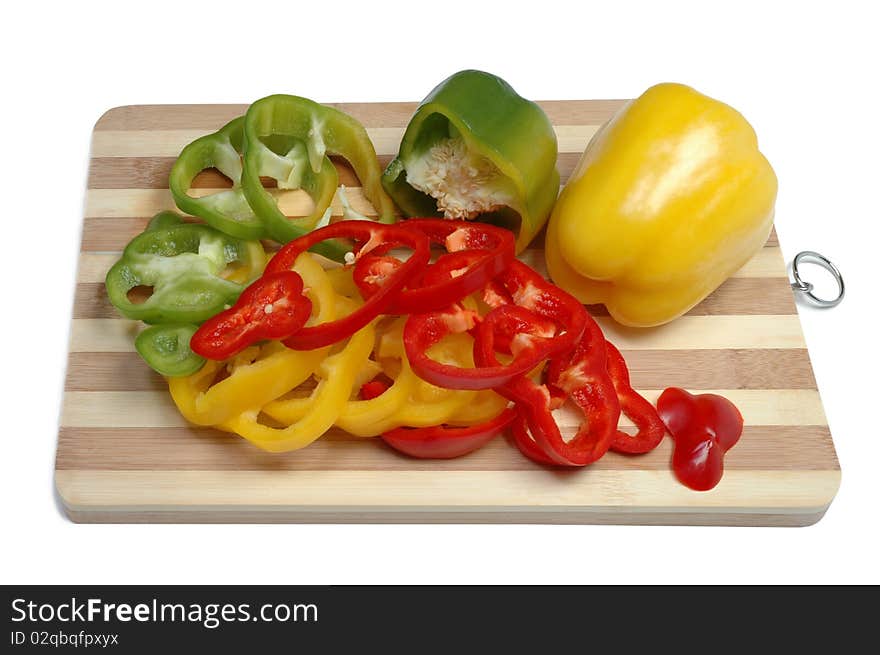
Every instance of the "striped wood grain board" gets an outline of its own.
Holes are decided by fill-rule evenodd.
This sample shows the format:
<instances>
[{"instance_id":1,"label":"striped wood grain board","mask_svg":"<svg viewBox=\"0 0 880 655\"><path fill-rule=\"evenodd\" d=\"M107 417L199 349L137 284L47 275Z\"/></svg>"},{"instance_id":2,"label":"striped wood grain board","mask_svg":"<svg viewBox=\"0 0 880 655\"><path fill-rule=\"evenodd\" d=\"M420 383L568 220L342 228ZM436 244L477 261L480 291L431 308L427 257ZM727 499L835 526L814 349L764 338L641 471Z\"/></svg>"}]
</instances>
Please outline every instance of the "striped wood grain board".
<instances>
[{"instance_id":1,"label":"striped wood grain board","mask_svg":"<svg viewBox=\"0 0 880 655\"><path fill-rule=\"evenodd\" d=\"M213 521L272 522L508 522L807 525L820 519L839 485L839 467L816 386L775 232L761 251L716 292L682 318L658 329L634 330L615 325L601 307L593 308L608 337L621 348L629 363L634 385L653 400L667 385L723 393L740 407L747 423L741 441L728 455L726 476L715 490L699 494L679 485L669 471L670 439L649 455L629 457L611 453L584 471L549 471L533 464L502 438L470 456L448 461L419 461L399 455L376 440L353 439L336 430L302 451L281 455L263 453L235 436L187 425L175 409L162 380L140 361L132 346L140 324L120 318L106 299L102 278L123 247L157 211L174 207L166 184L176 153L190 140L214 130L246 109L244 105L118 107L101 116L94 130L56 467L56 486L70 518L83 522ZM556 127L560 145L559 168L565 182L591 135L623 101L561 101L541 103ZM384 165L393 156L415 103L337 104L364 123ZM374 214L351 170L340 162L340 178L355 209ZM283 192L278 201L290 217L308 213L311 201L300 192ZM206 172L197 179L195 193L208 193L228 184L222 176ZM542 237L522 258L543 271ZM577 417L561 412L558 419L566 432L573 433Z\"/></svg>"}]
</instances>

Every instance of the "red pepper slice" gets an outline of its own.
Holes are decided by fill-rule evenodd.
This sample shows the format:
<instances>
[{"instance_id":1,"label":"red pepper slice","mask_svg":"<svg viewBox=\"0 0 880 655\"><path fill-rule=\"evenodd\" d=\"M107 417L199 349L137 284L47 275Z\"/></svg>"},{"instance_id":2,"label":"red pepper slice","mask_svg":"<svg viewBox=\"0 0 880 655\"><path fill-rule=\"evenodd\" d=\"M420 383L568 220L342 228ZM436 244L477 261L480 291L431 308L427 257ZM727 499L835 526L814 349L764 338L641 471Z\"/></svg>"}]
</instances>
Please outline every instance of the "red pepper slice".
<instances>
[{"instance_id":1,"label":"red pepper slice","mask_svg":"<svg viewBox=\"0 0 880 655\"><path fill-rule=\"evenodd\" d=\"M621 412L630 418L638 429L637 434L631 435L618 429L610 447L613 451L630 454L641 454L649 452L658 446L666 433L666 428L653 405L631 387L629 372L625 361L619 350L611 343L606 340L607 369L615 388L621 408Z\"/></svg>"},{"instance_id":2,"label":"red pepper slice","mask_svg":"<svg viewBox=\"0 0 880 655\"><path fill-rule=\"evenodd\" d=\"M551 359L547 375L548 385L539 385L524 376L517 377L495 391L514 401L519 415L513 426L514 441L526 456L540 463L567 466L584 466L601 458L609 448L617 429L620 407L615 389L606 369L605 339L597 323L587 314L585 333L574 348ZM574 438L567 442L563 439L552 412L567 397L571 397L586 416ZM478 339L480 347L475 353L478 364L492 364L498 361L492 348L488 348L485 339Z\"/></svg>"},{"instance_id":3,"label":"red pepper slice","mask_svg":"<svg viewBox=\"0 0 880 655\"><path fill-rule=\"evenodd\" d=\"M382 435L382 440L397 450L414 457L428 459L446 459L458 457L472 452L482 447L503 431L516 418L516 412L512 409L507 409L490 421L468 427L455 427L439 426L424 428L397 428Z\"/></svg>"},{"instance_id":4,"label":"red pepper slice","mask_svg":"<svg viewBox=\"0 0 880 655\"><path fill-rule=\"evenodd\" d=\"M283 271L260 277L245 289L231 308L214 316L201 325L191 338L190 347L196 353L208 359L224 360L240 352L251 344L264 339L280 339L288 337L300 330L310 316L312 305L309 299L302 295L303 285L301 277L295 271Z\"/></svg>"},{"instance_id":5,"label":"red pepper slice","mask_svg":"<svg viewBox=\"0 0 880 655\"><path fill-rule=\"evenodd\" d=\"M516 417L511 425L511 431L513 435L514 442L520 451L528 458L540 464L549 465L555 465L558 463L546 454L544 450L535 442L529 432L528 423L526 418L522 412L517 411Z\"/></svg>"},{"instance_id":6,"label":"red pepper slice","mask_svg":"<svg viewBox=\"0 0 880 655\"><path fill-rule=\"evenodd\" d=\"M353 281L358 288L363 298L368 299L375 295L387 281L395 276L402 265L403 261L392 256L368 254L356 260L352 273ZM393 305L388 313L394 313Z\"/></svg>"},{"instance_id":7,"label":"red pepper slice","mask_svg":"<svg viewBox=\"0 0 880 655\"><path fill-rule=\"evenodd\" d=\"M737 443L742 433L743 418L736 406L724 397L713 394L693 395L680 388L667 388L658 399L658 411L675 442L672 464L675 475L685 485L694 490L703 491L714 488L723 477L723 455Z\"/></svg>"},{"instance_id":8,"label":"red pepper slice","mask_svg":"<svg viewBox=\"0 0 880 655\"><path fill-rule=\"evenodd\" d=\"M423 233L433 243L442 245L452 254L467 252L466 256L451 260L447 259L441 264L442 256L435 266L439 266L430 278L408 280L408 287L397 296L391 306L390 313L403 314L421 313L442 310L485 286L490 280L504 271L515 257L515 240L512 232L488 224L438 219L416 219L409 219L401 225ZM356 266L353 272L355 282L366 299L374 294L395 271L397 265L392 257L371 256L368 261Z\"/></svg>"},{"instance_id":9,"label":"red pepper slice","mask_svg":"<svg viewBox=\"0 0 880 655\"><path fill-rule=\"evenodd\" d=\"M427 349L449 333L474 327L462 324L460 309L411 315L405 324L403 337L407 357L414 372L423 379L438 386L453 389L474 390L496 388L531 370L546 358L570 348L582 335L588 316L582 304L569 294L549 283L533 269L514 259L508 268L495 279L516 304L504 304L503 300L482 319L476 330L475 353L479 348L485 351L482 364L478 361L476 368L467 368L445 364L432 359L427 354ZM497 334L503 334L499 347L515 354L513 361L503 366L494 355ZM547 332L548 320L556 326L553 334Z\"/></svg>"},{"instance_id":10,"label":"red pepper slice","mask_svg":"<svg viewBox=\"0 0 880 655\"><path fill-rule=\"evenodd\" d=\"M389 389L389 385L386 383L379 380L372 380L363 384L360 389L360 397L364 400L371 400L381 395Z\"/></svg>"},{"instance_id":11,"label":"red pepper slice","mask_svg":"<svg viewBox=\"0 0 880 655\"><path fill-rule=\"evenodd\" d=\"M424 233L398 225L381 224L360 220L350 220L334 223L309 233L286 244L270 261L265 270L270 273L290 269L300 254L325 240L347 238L355 240L361 244L355 258L363 256L377 248L384 248L390 245L403 245L412 249L412 253L363 305L350 314L340 319L312 326L304 327L284 342L290 349L311 350L336 343L352 335L380 314L387 312L406 282L422 272L430 257L430 242Z\"/></svg>"}]
</instances>

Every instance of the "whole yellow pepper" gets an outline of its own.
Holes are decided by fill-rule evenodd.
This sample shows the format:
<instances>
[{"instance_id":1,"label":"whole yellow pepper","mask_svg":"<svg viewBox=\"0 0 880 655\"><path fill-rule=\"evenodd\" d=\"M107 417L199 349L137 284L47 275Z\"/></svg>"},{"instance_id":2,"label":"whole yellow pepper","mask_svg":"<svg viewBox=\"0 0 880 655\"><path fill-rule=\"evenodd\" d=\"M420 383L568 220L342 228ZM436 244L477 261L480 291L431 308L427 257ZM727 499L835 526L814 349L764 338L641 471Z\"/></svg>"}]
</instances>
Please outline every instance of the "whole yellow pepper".
<instances>
[{"instance_id":1,"label":"whole yellow pepper","mask_svg":"<svg viewBox=\"0 0 880 655\"><path fill-rule=\"evenodd\" d=\"M555 206L548 225L545 255L552 280L586 304L603 303L618 322L632 326L654 326L673 320L704 299L762 247L771 231L778 183L774 171L759 150L754 130L738 111L687 86L667 83L654 86L626 105L594 135Z\"/></svg>"}]
</instances>

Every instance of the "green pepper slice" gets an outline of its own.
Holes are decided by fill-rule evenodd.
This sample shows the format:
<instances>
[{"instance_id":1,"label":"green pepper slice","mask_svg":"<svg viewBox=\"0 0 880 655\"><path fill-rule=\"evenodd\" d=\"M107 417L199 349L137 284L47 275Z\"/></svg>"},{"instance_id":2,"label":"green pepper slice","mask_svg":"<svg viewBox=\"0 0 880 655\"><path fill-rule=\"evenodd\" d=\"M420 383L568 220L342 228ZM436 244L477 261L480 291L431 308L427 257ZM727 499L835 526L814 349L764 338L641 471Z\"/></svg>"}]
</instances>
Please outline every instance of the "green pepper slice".
<instances>
[{"instance_id":1,"label":"green pepper slice","mask_svg":"<svg viewBox=\"0 0 880 655\"><path fill-rule=\"evenodd\" d=\"M559 175L556 169L557 139L550 120L537 104L521 97L501 78L481 71L465 70L454 74L435 87L419 106L404 134L398 155L387 167L382 178L383 186L407 216L443 216L447 218L480 220L510 227L517 234L516 251L522 251L546 223L559 191Z\"/></svg>"},{"instance_id":2,"label":"green pepper slice","mask_svg":"<svg viewBox=\"0 0 880 655\"><path fill-rule=\"evenodd\" d=\"M135 348L145 362L153 369L162 375L168 377L180 377L189 375L201 369L206 360L192 351L190 347L190 340L198 328L197 324L164 324L151 326L139 333L135 340Z\"/></svg>"},{"instance_id":3,"label":"green pepper slice","mask_svg":"<svg viewBox=\"0 0 880 655\"><path fill-rule=\"evenodd\" d=\"M108 272L104 283L111 303L126 317L152 323L197 323L207 319L235 302L245 285L220 277L229 264L238 264L247 270L246 283L258 277L266 258L261 243L243 241L223 234L208 225L183 222L181 217L173 212L162 212L155 216L145 230L127 245L120 259ZM152 287L152 294L141 303L133 302L127 294L136 287Z\"/></svg>"},{"instance_id":4,"label":"green pepper slice","mask_svg":"<svg viewBox=\"0 0 880 655\"><path fill-rule=\"evenodd\" d=\"M243 136L244 116L233 120L214 133L195 140L183 149L172 168L169 178L169 187L176 205L181 211L204 219L206 223L233 237L250 240L259 239L265 236L264 223L251 209L241 188ZM210 168L216 168L233 182L232 188L198 198L188 195L192 182L199 173Z\"/></svg>"},{"instance_id":5,"label":"green pepper slice","mask_svg":"<svg viewBox=\"0 0 880 655\"><path fill-rule=\"evenodd\" d=\"M375 150L363 126L354 118L338 110L298 96L274 95L255 101L245 115L244 132L242 187L246 199L255 214L263 220L268 235L279 242L286 243L313 230L330 208L338 182L338 175L329 155L340 155L351 164L361 183L365 195L378 211L380 223L395 222L394 203L381 186L381 172ZM314 210L306 217L288 218L281 212L276 201L260 182L260 175L276 178L279 188L304 188L314 201ZM315 247L315 251L341 262L349 247L339 242L329 241Z\"/></svg>"}]
</instances>

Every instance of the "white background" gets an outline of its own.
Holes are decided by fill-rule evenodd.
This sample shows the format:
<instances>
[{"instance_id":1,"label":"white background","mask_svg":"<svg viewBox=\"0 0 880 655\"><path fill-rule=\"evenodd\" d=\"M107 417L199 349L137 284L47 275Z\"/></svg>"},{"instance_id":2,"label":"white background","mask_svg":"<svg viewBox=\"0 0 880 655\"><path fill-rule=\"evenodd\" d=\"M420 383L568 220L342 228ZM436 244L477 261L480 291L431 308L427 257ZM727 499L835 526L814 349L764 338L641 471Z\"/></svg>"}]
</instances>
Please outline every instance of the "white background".
<instances>
[{"instance_id":1,"label":"white background","mask_svg":"<svg viewBox=\"0 0 880 655\"><path fill-rule=\"evenodd\" d=\"M0 583L105 583L720 582L880 582L877 532L880 437L876 375L878 206L878 22L868 11L871 3L669 2L534 3L418 2L287 2L259 8L259 3L211 2L200 8L154 0L148 3L15 3L3 11L2 172L0 357L3 533L0 549ZM680 81L734 105L752 122L780 180L776 225L787 261L800 249L818 249L838 263L848 281L847 301L829 312L800 308L805 334L843 471L842 488L823 521L810 528L729 528L556 526L316 526L76 525L63 518L53 501L52 473L92 125L112 106L142 103L246 103L269 93L290 92L324 101L417 100L449 73L472 66L500 74L522 94L535 99L633 97L658 81Z\"/></svg>"}]
</instances>

